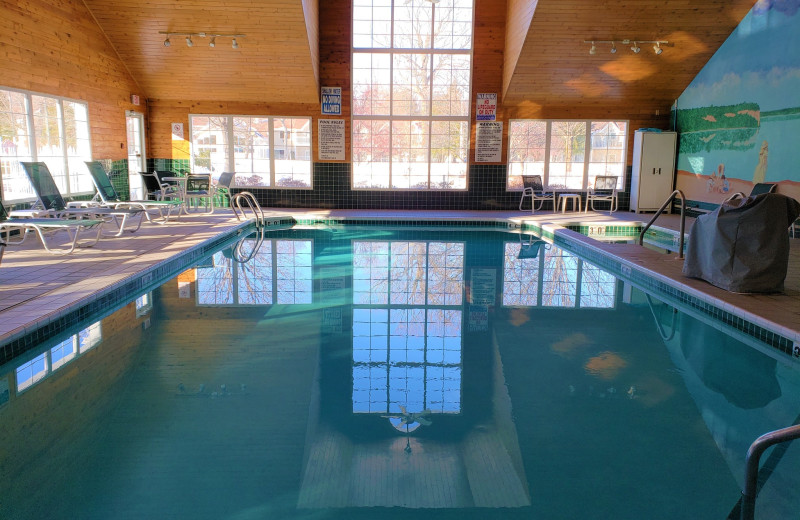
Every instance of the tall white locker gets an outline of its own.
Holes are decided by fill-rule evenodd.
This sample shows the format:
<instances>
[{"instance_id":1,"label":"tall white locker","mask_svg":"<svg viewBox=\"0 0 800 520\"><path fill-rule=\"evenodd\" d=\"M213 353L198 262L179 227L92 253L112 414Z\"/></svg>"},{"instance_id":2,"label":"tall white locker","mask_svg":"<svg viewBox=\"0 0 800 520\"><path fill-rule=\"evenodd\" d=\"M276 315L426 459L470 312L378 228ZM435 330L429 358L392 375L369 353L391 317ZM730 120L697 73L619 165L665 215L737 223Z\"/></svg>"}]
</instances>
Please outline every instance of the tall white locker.
<instances>
[{"instance_id":1,"label":"tall white locker","mask_svg":"<svg viewBox=\"0 0 800 520\"><path fill-rule=\"evenodd\" d=\"M664 132L642 131L635 131L633 155L630 210L638 212L658 210L673 191L675 172L676 138L676 132Z\"/></svg>"}]
</instances>

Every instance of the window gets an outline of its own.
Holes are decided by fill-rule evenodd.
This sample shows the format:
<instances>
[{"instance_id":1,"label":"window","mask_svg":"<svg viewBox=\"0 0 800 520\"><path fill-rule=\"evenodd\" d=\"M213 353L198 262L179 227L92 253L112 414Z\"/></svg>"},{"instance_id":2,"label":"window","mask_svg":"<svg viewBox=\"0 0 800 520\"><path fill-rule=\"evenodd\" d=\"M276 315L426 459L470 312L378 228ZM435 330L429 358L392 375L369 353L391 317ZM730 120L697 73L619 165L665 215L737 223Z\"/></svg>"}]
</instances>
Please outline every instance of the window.
<instances>
[{"instance_id":1,"label":"window","mask_svg":"<svg viewBox=\"0 0 800 520\"><path fill-rule=\"evenodd\" d=\"M503 292L503 305L521 307L551 307L614 308L616 300L616 280L614 276L582 260L568 252L551 246L534 242L532 246L524 242L506 243L504 249Z\"/></svg>"},{"instance_id":2,"label":"window","mask_svg":"<svg viewBox=\"0 0 800 520\"><path fill-rule=\"evenodd\" d=\"M402 2L387 0L354 0L352 73L353 83L352 125L353 189L466 189L470 125L469 116L471 71L473 0L410 0Z\"/></svg>"},{"instance_id":3,"label":"window","mask_svg":"<svg viewBox=\"0 0 800 520\"><path fill-rule=\"evenodd\" d=\"M235 182L237 186L260 187L311 188L311 118L300 118L260 116L191 115L190 120L192 145L191 164L192 171L198 173L211 173L217 176L224 171L236 171Z\"/></svg>"},{"instance_id":4,"label":"window","mask_svg":"<svg viewBox=\"0 0 800 520\"><path fill-rule=\"evenodd\" d=\"M142 295L135 300L135 306L136 318L140 317L149 313L153 306L152 297L152 292L149 292Z\"/></svg>"},{"instance_id":5,"label":"window","mask_svg":"<svg viewBox=\"0 0 800 520\"><path fill-rule=\"evenodd\" d=\"M522 189L522 175L541 175L546 186L585 189L592 186L597 176L618 176L618 189L624 189L624 181L628 123L624 121L561 121L539 120L511 120L509 128L509 163L507 185L508 190Z\"/></svg>"},{"instance_id":6,"label":"window","mask_svg":"<svg viewBox=\"0 0 800 520\"><path fill-rule=\"evenodd\" d=\"M101 331L101 322L97 322L60 342L28 362L21 365L16 369L16 377L17 393L22 392L42 380L50 374L74 359L100 342L102 338Z\"/></svg>"},{"instance_id":7,"label":"window","mask_svg":"<svg viewBox=\"0 0 800 520\"><path fill-rule=\"evenodd\" d=\"M91 144L89 132L88 104L63 98L22 91L0 89L0 170L3 200L10 202L32 199L35 195L20 165L20 161L40 161L46 163L62 195L75 195L94 191L90 176L83 162L91 159Z\"/></svg>"},{"instance_id":8,"label":"window","mask_svg":"<svg viewBox=\"0 0 800 520\"><path fill-rule=\"evenodd\" d=\"M219 252L213 256L213 266L197 267L197 305L248 305L299 304L312 303L313 295L313 243L309 240L265 240L259 246L257 240L245 240L238 251L243 255L252 259L245 263L234 262L229 251Z\"/></svg>"},{"instance_id":9,"label":"window","mask_svg":"<svg viewBox=\"0 0 800 520\"><path fill-rule=\"evenodd\" d=\"M464 244L456 242L355 241L353 245L353 383L352 405L354 413L398 413L404 409L410 413L428 410L434 413L457 413L461 411L462 330L463 314L461 308L464 289Z\"/></svg>"}]
</instances>

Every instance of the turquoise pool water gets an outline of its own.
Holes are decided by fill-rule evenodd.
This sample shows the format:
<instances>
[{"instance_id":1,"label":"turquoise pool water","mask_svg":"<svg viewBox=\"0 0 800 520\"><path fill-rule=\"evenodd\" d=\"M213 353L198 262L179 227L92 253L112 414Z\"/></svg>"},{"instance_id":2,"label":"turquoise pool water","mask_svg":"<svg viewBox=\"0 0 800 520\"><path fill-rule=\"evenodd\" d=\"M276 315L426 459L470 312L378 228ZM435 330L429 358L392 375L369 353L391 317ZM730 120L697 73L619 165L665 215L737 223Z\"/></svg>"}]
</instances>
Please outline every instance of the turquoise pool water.
<instances>
[{"instance_id":1,"label":"turquoise pool water","mask_svg":"<svg viewBox=\"0 0 800 520\"><path fill-rule=\"evenodd\" d=\"M497 231L389 229L328 226L271 232L261 241L250 238L207 259L111 315L29 351L0 368L0 518L174 519L371 518L724 519L737 507L747 447L759 434L794 423L800 413L800 372L791 357L750 340L740 343L720 324L677 311L575 255L529 235ZM757 518L786 518L797 514L797 447L767 453Z\"/></svg>"}]
</instances>

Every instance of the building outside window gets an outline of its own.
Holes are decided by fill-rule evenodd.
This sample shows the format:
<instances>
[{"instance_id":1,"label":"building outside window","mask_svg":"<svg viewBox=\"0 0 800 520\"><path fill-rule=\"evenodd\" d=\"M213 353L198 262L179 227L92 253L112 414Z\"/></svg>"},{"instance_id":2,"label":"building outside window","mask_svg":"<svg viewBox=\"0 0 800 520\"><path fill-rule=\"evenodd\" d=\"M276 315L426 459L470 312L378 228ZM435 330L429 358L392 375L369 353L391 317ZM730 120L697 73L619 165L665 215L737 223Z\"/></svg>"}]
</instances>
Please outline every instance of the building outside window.
<instances>
[{"instance_id":1,"label":"building outside window","mask_svg":"<svg viewBox=\"0 0 800 520\"><path fill-rule=\"evenodd\" d=\"M192 145L191 168L193 173L210 173L216 177L225 171L236 171L235 186L246 187L312 188L311 137L311 118L300 117L206 115L190 115L190 121Z\"/></svg>"},{"instance_id":2,"label":"building outside window","mask_svg":"<svg viewBox=\"0 0 800 520\"><path fill-rule=\"evenodd\" d=\"M69 196L94 192L94 188L84 161L91 160L91 144L88 115L88 103L31 92L0 88L0 183L2 187L3 202L14 202L34 199L35 195L20 165L21 160L46 163L62 195Z\"/></svg>"},{"instance_id":3,"label":"building outside window","mask_svg":"<svg viewBox=\"0 0 800 520\"><path fill-rule=\"evenodd\" d=\"M592 187L597 176L618 176L617 188L621 190L625 188L625 175L628 127L627 121L565 121L543 120L511 120L509 127L509 161L507 190L522 190L522 175L540 175L546 186L584 189Z\"/></svg>"},{"instance_id":4,"label":"building outside window","mask_svg":"<svg viewBox=\"0 0 800 520\"><path fill-rule=\"evenodd\" d=\"M473 0L410 0L402 2L387 0L353 0L352 125L353 189L389 189L466 190L470 129L470 99L473 32Z\"/></svg>"}]
</instances>

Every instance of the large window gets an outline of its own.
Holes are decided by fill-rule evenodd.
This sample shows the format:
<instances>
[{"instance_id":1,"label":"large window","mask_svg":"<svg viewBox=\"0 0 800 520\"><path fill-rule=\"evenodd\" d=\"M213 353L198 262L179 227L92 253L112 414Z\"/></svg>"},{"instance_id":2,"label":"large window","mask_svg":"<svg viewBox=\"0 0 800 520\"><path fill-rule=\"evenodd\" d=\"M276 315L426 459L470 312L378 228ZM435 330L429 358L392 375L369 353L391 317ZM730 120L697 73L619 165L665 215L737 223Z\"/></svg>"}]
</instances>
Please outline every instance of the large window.
<instances>
[{"instance_id":1,"label":"large window","mask_svg":"<svg viewBox=\"0 0 800 520\"><path fill-rule=\"evenodd\" d=\"M292 188L311 188L311 118L259 116L191 115L190 119L192 152L192 173L211 173L217 177L224 171L236 172L235 182L236 186Z\"/></svg>"},{"instance_id":2,"label":"large window","mask_svg":"<svg viewBox=\"0 0 800 520\"><path fill-rule=\"evenodd\" d=\"M442 0L438 2L427 0L354 0L352 76L353 80L352 129L353 189L466 189L470 126L469 122L473 5L472 0Z\"/></svg>"},{"instance_id":3,"label":"large window","mask_svg":"<svg viewBox=\"0 0 800 520\"><path fill-rule=\"evenodd\" d=\"M509 161L507 189L522 189L522 175L540 175L547 186L583 189L593 186L595 178L599 176L618 176L618 189L624 189L624 181L628 126L627 121L561 121L539 120L511 120L509 130Z\"/></svg>"},{"instance_id":4,"label":"large window","mask_svg":"<svg viewBox=\"0 0 800 520\"><path fill-rule=\"evenodd\" d=\"M7 202L20 201L36 197L20 165L20 161L41 161L46 163L60 191L66 196L90 192L94 190L89 174L83 162L91 159L91 144L89 132L88 107L85 103L58 97L7 89L0 89L0 176L3 200Z\"/></svg>"}]
</instances>

